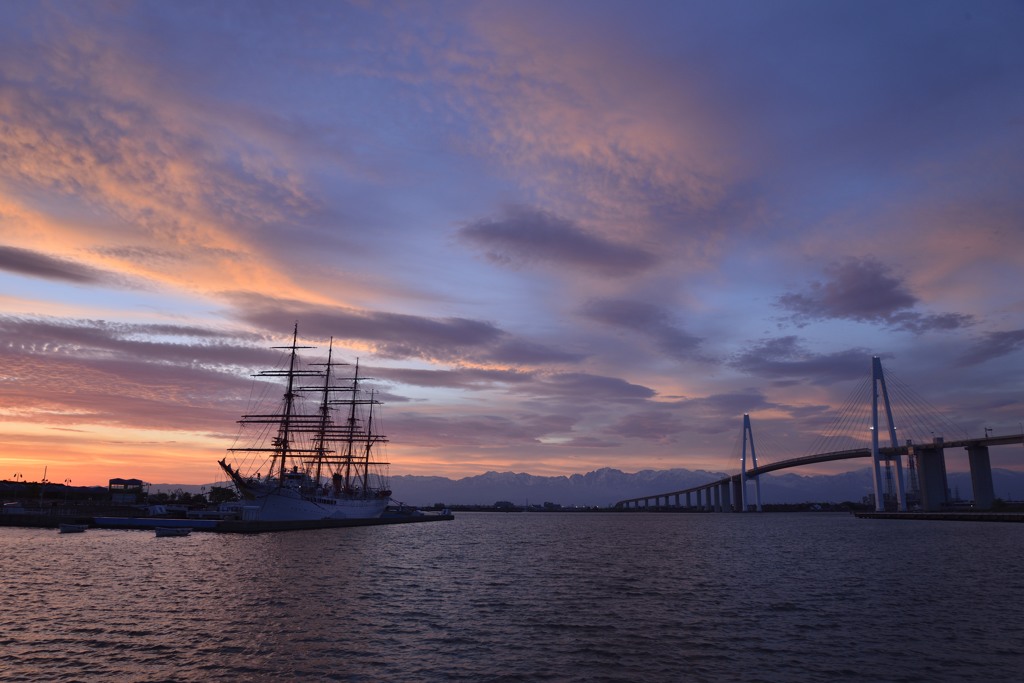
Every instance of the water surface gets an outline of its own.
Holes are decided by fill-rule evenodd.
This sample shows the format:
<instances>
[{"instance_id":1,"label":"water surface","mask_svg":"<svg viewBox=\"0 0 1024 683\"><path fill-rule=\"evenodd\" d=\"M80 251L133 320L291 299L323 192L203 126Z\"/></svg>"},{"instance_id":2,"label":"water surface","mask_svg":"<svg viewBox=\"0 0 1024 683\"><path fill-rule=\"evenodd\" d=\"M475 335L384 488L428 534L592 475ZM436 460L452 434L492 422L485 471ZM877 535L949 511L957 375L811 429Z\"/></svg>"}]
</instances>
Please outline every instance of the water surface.
<instances>
[{"instance_id":1,"label":"water surface","mask_svg":"<svg viewBox=\"0 0 1024 683\"><path fill-rule=\"evenodd\" d=\"M1024 526L1013 524L860 520L844 514L732 514L462 513L452 522L239 536L196 533L184 538L157 538L151 532L98 530L63 535L51 530L1 528L0 584L6 603L0 617L0 680L265 681L280 679L363 681L826 681L1019 681L1024 670Z\"/></svg>"}]
</instances>

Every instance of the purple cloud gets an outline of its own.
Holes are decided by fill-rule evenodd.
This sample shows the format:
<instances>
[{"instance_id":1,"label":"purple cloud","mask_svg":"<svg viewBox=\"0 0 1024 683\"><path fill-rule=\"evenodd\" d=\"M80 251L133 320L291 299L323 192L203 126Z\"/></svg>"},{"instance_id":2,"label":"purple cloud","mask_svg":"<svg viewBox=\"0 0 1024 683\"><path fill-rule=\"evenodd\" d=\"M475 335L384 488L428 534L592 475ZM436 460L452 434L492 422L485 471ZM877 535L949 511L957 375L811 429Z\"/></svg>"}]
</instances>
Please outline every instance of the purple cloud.
<instances>
[{"instance_id":1,"label":"purple cloud","mask_svg":"<svg viewBox=\"0 0 1024 683\"><path fill-rule=\"evenodd\" d=\"M191 325L183 326L116 323L99 320L69 320L0 316L0 334L6 341L5 347L9 353L68 357L81 360L98 359L114 359L154 364L220 367L250 367L272 364L278 353L268 349L252 346L252 342L263 342L265 338L245 332L228 332ZM149 337L181 337L183 342L152 341Z\"/></svg>"},{"instance_id":2,"label":"purple cloud","mask_svg":"<svg viewBox=\"0 0 1024 683\"><path fill-rule=\"evenodd\" d=\"M300 325L300 333L309 338L327 338L332 336L338 340L357 340L374 344L377 356L393 358L420 358L447 361L472 361L534 364L574 362L583 357L514 337L492 323L460 317L439 318L325 306L259 296L251 293L228 295L236 304L237 315L246 322L277 333L289 330L297 320Z\"/></svg>"},{"instance_id":3,"label":"purple cloud","mask_svg":"<svg viewBox=\"0 0 1024 683\"><path fill-rule=\"evenodd\" d=\"M967 326L973 323L972 316L952 313L935 315L927 315L911 310L919 301L906 287L904 282L892 274L887 266L872 258L859 259L852 258L832 264L825 269L828 280L824 282L813 281L805 292L786 294L778 298L778 304L793 313L792 320L801 325L813 320L840 319L882 324L894 328L919 333L930 330L949 330Z\"/></svg>"},{"instance_id":4,"label":"purple cloud","mask_svg":"<svg viewBox=\"0 0 1024 683\"><path fill-rule=\"evenodd\" d=\"M437 318L325 306L296 301L275 299L247 293L228 295L236 303L236 315L246 322L270 331L288 332L298 320L302 336L313 338L366 341L376 345L378 354L384 357L401 358L407 357L458 358L466 348L487 347L504 339L505 333L491 323L456 317Z\"/></svg>"},{"instance_id":5,"label":"purple cloud","mask_svg":"<svg viewBox=\"0 0 1024 683\"><path fill-rule=\"evenodd\" d=\"M503 384L520 384L534 380L534 374L512 370L497 370L474 368L460 368L449 370L430 370L407 368L368 368L368 372L378 379L410 385L425 387L454 388L467 390L488 388Z\"/></svg>"},{"instance_id":6,"label":"purple cloud","mask_svg":"<svg viewBox=\"0 0 1024 683\"><path fill-rule=\"evenodd\" d=\"M548 376L539 381L535 388L539 393L564 398L572 396L579 401L628 401L652 398L656 393L650 388L630 383L620 378L580 373L561 373Z\"/></svg>"},{"instance_id":7,"label":"purple cloud","mask_svg":"<svg viewBox=\"0 0 1024 683\"><path fill-rule=\"evenodd\" d=\"M457 236L467 243L482 249L491 261L505 265L516 266L537 262L549 265L616 276L630 275L649 269L657 263L656 255L626 244L617 243L589 234L570 221L542 210L519 205L507 207L501 217L478 220L460 229Z\"/></svg>"},{"instance_id":8,"label":"purple cloud","mask_svg":"<svg viewBox=\"0 0 1024 683\"><path fill-rule=\"evenodd\" d=\"M1024 347L1024 329L1016 329L1017 330L1000 331L987 334L973 344L958 360L959 365L964 366L974 365L1017 352Z\"/></svg>"},{"instance_id":9,"label":"purple cloud","mask_svg":"<svg viewBox=\"0 0 1024 683\"><path fill-rule=\"evenodd\" d=\"M582 354L569 352L521 339L505 339L499 343L489 352L482 357L488 361L518 365L542 365L556 363L576 363L582 361L586 356Z\"/></svg>"},{"instance_id":10,"label":"purple cloud","mask_svg":"<svg viewBox=\"0 0 1024 683\"><path fill-rule=\"evenodd\" d=\"M769 407L780 407L767 401L762 393L756 390L713 395L695 399L687 399L668 403L650 404L642 410L628 414L606 428L603 433L656 442L674 443L682 434L690 433L705 434L721 434L734 430L738 432L739 418L744 413Z\"/></svg>"},{"instance_id":11,"label":"purple cloud","mask_svg":"<svg viewBox=\"0 0 1024 683\"><path fill-rule=\"evenodd\" d=\"M749 350L733 357L729 363L732 367L756 376L772 379L776 385L800 383L822 385L866 376L870 371L869 360L872 356L868 350L855 348L827 354L815 354L801 346L797 337L788 336L762 341Z\"/></svg>"},{"instance_id":12,"label":"purple cloud","mask_svg":"<svg viewBox=\"0 0 1024 683\"><path fill-rule=\"evenodd\" d=\"M572 429L574 418L552 414L522 413L506 415L457 415L444 417L399 413L388 417L389 435L397 441L418 446L443 446L447 448L453 446L491 447L497 441L503 444L535 443L546 435L566 433Z\"/></svg>"},{"instance_id":13,"label":"purple cloud","mask_svg":"<svg viewBox=\"0 0 1024 683\"><path fill-rule=\"evenodd\" d=\"M39 411L38 421L55 424L76 424L86 421L111 425L129 425L143 428L198 429L216 433L232 424L244 407L251 381L240 370L270 365L279 357L276 352L246 345L253 338L190 326L112 324L101 321L60 321L0 316L0 361L14 379L4 391L3 404L9 407L32 407ZM187 337L182 343L145 340L146 335Z\"/></svg>"},{"instance_id":14,"label":"purple cloud","mask_svg":"<svg viewBox=\"0 0 1024 683\"><path fill-rule=\"evenodd\" d=\"M44 279L62 281L88 285L112 284L118 282L121 278L115 274L71 261L57 258L35 251L13 247L0 246L0 270Z\"/></svg>"},{"instance_id":15,"label":"purple cloud","mask_svg":"<svg viewBox=\"0 0 1024 683\"><path fill-rule=\"evenodd\" d=\"M583 307L581 313L587 318L609 325L625 329L652 339L659 348L670 356L682 360L707 360L697 351L703 339L690 334L671 323L669 313L663 309L650 303L628 300L599 300L592 301Z\"/></svg>"},{"instance_id":16,"label":"purple cloud","mask_svg":"<svg viewBox=\"0 0 1024 683\"><path fill-rule=\"evenodd\" d=\"M691 426L688 422L682 419L677 410L673 410L666 407L648 409L631 413L610 425L604 430L605 434L654 441L673 441L675 437L687 431Z\"/></svg>"}]
</instances>

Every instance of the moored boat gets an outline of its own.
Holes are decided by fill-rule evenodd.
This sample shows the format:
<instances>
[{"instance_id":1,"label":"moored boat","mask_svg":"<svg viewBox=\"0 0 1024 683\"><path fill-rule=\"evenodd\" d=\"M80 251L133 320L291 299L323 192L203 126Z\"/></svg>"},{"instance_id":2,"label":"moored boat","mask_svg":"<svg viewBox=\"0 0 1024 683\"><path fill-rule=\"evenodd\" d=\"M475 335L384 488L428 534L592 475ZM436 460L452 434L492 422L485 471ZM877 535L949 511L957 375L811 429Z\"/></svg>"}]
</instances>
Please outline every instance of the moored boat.
<instances>
[{"instance_id":1,"label":"moored boat","mask_svg":"<svg viewBox=\"0 0 1024 683\"><path fill-rule=\"evenodd\" d=\"M187 527L156 527L155 532L155 537L179 537L191 535L192 529Z\"/></svg>"},{"instance_id":2,"label":"moored boat","mask_svg":"<svg viewBox=\"0 0 1024 683\"><path fill-rule=\"evenodd\" d=\"M391 499L384 470L388 463L380 461L377 454L387 439L376 431L374 423L375 407L379 405L372 395L364 396L357 362L349 379L337 379L335 368L346 364L332 360L332 347L323 363L302 365L297 351L313 347L298 345L296 324L290 346L278 347L288 352L286 369L261 371L257 377L281 377L286 382L283 397L275 411L247 414L239 421L243 428L243 439L249 431L253 437L242 446L229 449L236 461L230 464L225 457L218 463L230 478L243 502L243 519L273 522L380 518ZM314 396L316 400L304 401L304 396Z\"/></svg>"},{"instance_id":3,"label":"moored boat","mask_svg":"<svg viewBox=\"0 0 1024 683\"><path fill-rule=\"evenodd\" d=\"M88 524L59 523L59 533L82 533L88 529Z\"/></svg>"}]
</instances>

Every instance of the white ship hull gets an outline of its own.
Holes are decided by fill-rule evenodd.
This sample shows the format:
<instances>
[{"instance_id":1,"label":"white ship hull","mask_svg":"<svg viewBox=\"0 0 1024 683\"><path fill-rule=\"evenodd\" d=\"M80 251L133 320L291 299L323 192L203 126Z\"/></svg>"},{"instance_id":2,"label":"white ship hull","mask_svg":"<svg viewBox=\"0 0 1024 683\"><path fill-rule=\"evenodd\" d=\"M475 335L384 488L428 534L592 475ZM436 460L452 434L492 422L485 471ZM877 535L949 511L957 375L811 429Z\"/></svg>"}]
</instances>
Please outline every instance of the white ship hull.
<instances>
[{"instance_id":1,"label":"white ship hull","mask_svg":"<svg viewBox=\"0 0 1024 683\"><path fill-rule=\"evenodd\" d=\"M285 489L280 489L263 495L259 495L243 500L246 518L252 516L259 521L308 521L330 519L368 519L381 517L389 501L389 498L313 498L301 496L296 491Z\"/></svg>"}]
</instances>

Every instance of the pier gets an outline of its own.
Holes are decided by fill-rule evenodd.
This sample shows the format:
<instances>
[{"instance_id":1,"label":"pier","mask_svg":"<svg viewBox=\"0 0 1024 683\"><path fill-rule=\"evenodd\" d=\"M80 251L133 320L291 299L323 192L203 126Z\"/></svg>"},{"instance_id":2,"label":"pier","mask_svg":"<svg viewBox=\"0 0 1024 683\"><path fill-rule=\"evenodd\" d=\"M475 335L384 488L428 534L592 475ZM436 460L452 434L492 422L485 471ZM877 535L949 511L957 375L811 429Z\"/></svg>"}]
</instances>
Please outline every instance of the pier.
<instances>
[{"instance_id":1,"label":"pier","mask_svg":"<svg viewBox=\"0 0 1024 683\"><path fill-rule=\"evenodd\" d=\"M0 526L47 528L57 529L61 523L84 524L92 528L131 530L153 530L157 528L187 528L199 532L251 534L272 532L357 527L449 521L455 517L449 512L433 513L418 512L393 514L371 519L336 519L285 521L215 520L191 518L145 517L91 515L78 511L54 509L27 509L14 513L7 511L0 513Z\"/></svg>"},{"instance_id":2,"label":"pier","mask_svg":"<svg viewBox=\"0 0 1024 683\"><path fill-rule=\"evenodd\" d=\"M975 512L967 511L963 512L870 512L854 513L858 519L891 519L929 521L962 521L985 522L1024 522L1024 513L1009 513Z\"/></svg>"}]
</instances>

